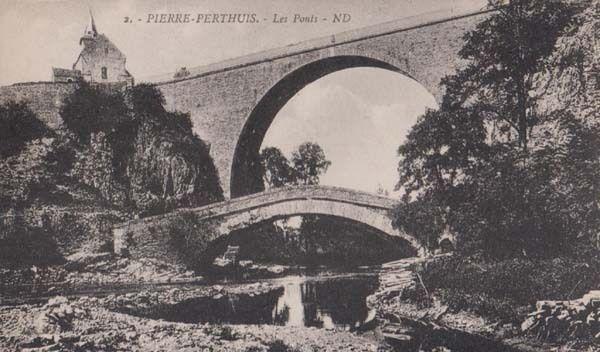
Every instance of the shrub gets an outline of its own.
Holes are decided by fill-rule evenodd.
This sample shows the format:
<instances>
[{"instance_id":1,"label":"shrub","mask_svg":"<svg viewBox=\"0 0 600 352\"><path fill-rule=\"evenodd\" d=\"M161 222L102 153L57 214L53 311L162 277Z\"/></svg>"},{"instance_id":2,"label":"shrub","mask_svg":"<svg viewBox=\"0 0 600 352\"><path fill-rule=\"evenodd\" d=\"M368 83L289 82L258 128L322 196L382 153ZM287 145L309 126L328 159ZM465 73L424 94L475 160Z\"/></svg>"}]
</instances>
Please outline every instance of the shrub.
<instances>
[{"instance_id":1,"label":"shrub","mask_svg":"<svg viewBox=\"0 0 600 352\"><path fill-rule=\"evenodd\" d=\"M287 345L284 341L280 340L275 340L273 341L268 343L268 352L297 352L298 350Z\"/></svg>"},{"instance_id":2,"label":"shrub","mask_svg":"<svg viewBox=\"0 0 600 352\"><path fill-rule=\"evenodd\" d=\"M91 134L103 131L108 133L120 130L120 124L130 119L129 112L122 95L118 92L112 92L82 83L75 92L65 99L64 105L61 109L60 114L67 128L75 134L79 142L83 144L89 143Z\"/></svg>"},{"instance_id":3,"label":"shrub","mask_svg":"<svg viewBox=\"0 0 600 352\"><path fill-rule=\"evenodd\" d=\"M39 227L32 227L18 222L15 224L0 226L0 266L12 269L27 267L34 265L39 266L44 266L61 263L64 260L58 251L57 245L48 231Z\"/></svg>"},{"instance_id":4,"label":"shrub","mask_svg":"<svg viewBox=\"0 0 600 352\"><path fill-rule=\"evenodd\" d=\"M207 261L209 259L205 254L207 243L211 242L214 229L210 229L210 225L200 221L196 215L192 212L183 212L177 221L170 224L167 229L168 233L170 246L174 248L180 260L189 268L193 270L198 270L205 267L209 264Z\"/></svg>"},{"instance_id":5,"label":"shrub","mask_svg":"<svg viewBox=\"0 0 600 352\"><path fill-rule=\"evenodd\" d=\"M520 320L525 312L538 300L565 300L580 297L592 288L600 279L600 262L592 258L587 260L580 258L576 259L565 257L543 260L514 259L491 262L484 262L462 257L446 257L429 263L425 268L422 275L425 284L429 290L436 293L452 310L469 310L482 315L503 320Z\"/></svg>"},{"instance_id":6,"label":"shrub","mask_svg":"<svg viewBox=\"0 0 600 352\"><path fill-rule=\"evenodd\" d=\"M48 130L45 124L37 118L35 114L29 109L25 103L8 102L8 103L0 105L0 157L4 158L19 153L28 142L35 139L40 138L47 134Z\"/></svg>"}]
</instances>

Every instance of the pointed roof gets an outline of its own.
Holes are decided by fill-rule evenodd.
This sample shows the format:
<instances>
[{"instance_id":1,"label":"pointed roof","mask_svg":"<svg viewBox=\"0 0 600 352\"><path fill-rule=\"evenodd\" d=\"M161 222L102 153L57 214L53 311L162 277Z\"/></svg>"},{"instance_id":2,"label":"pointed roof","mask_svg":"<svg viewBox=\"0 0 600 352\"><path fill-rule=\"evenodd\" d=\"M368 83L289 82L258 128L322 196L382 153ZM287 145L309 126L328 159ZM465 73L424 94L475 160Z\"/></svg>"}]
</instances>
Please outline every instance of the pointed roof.
<instances>
[{"instance_id":1,"label":"pointed roof","mask_svg":"<svg viewBox=\"0 0 600 352\"><path fill-rule=\"evenodd\" d=\"M84 34L84 36L87 36L96 37L98 33L96 28L95 23L91 9L90 7L89 11L90 19L89 23L86 27Z\"/></svg>"}]
</instances>

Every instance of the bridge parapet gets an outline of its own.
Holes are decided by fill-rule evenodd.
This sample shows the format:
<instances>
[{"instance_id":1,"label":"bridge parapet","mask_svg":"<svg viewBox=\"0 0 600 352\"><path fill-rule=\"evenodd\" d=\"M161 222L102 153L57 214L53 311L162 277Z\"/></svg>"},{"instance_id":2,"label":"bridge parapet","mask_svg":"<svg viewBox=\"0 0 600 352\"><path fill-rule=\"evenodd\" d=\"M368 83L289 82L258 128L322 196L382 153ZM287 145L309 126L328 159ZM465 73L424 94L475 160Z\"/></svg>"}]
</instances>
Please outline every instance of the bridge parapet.
<instances>
[{"instance_id":1,"label":"bridge parapet","mask_svg":"<svg viewBox=\"0 0 600 352\"><path fill-rule=\"evenodd\" d=\"M198 215L199 218L211 218L250 210L255 208L296 199L313 199L326 200L357 205L382 210L392 210L398 200L366 192L358 191L340 187L307 185L309 186L293 186L277 188L262 192L207 205L202 207L192 208L181 208L171 213L144 218L131 220L115 226L115 228L123 228L148 223L157 222L161 220L181 216L179 214L192 212Z\"/></svg>"},{"instance_id":2,"label":"bridge parapet","mask_svg":"<svg viewBox=\"0 0 600 352\"><path fill-rule=\"evenodd\" d=\"M393 199L373 194L344 188L323 186L298 186L274 189L197 208L180 209L172 213L134 220L120 224L113 228L115 250L117 254L131 254L135 257L147 257L158 256L169 261L177 261L176 247L183 237L184 242L197 241L194 248L205 248L212 241L233 231L259 222L282 217L306 214L320 214L344 218L367 225L385 234L406 239L415 250L421 247L415 239L392 227L391 210L397 202Z\"/></svg>"},{"instance_id":3,"label":"bridge parapet","mask_svg":"<svg viewBox=\"0 0 600 352\"><path fill-rule=\"evenodd\" d=\"M156 75L144 78L141 81L159 85L172 83L230 70L296 55L311 51L325 49L358 41L366 40L395 33L457 20L468 17L483 15L494 10L487 10L456 12L446 9L407 17L378 24L346 31L313 39L290 44L286 46L262 51L206 65L188 68L190 74L185 77L174 79L172 73Z\"/></svg>"}]
</instances>

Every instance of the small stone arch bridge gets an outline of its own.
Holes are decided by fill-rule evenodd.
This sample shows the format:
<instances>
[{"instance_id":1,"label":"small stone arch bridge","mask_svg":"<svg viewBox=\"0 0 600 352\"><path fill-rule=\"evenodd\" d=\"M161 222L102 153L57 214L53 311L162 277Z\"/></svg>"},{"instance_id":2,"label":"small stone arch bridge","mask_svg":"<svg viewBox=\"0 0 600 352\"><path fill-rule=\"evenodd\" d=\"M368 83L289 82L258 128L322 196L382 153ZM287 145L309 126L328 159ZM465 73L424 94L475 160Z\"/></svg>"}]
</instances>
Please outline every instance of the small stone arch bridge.
<instances>
[{"instance_id":1,"label":"small stone arch bridge","mask_svg":"<svg viewBox=\"0 0 600 352\"><path fill-rule=\"evenodd\" d=\"M234 231L264 221L297 215L312 214L328 215L346 219L371 227L384 236L395 236L403 239L418 253L422 254L423 250L415 238L393 228L391 212L397 200L360 191L336 187L322 186L299 186L278 188L193 209L180 209L169 214L133 220L116 226L113 230L115 252L122 255L127 254L133 257L158 257L177 263L177 245L193 243L199 254L213 241Z\"/></svg>"}]
</instances>

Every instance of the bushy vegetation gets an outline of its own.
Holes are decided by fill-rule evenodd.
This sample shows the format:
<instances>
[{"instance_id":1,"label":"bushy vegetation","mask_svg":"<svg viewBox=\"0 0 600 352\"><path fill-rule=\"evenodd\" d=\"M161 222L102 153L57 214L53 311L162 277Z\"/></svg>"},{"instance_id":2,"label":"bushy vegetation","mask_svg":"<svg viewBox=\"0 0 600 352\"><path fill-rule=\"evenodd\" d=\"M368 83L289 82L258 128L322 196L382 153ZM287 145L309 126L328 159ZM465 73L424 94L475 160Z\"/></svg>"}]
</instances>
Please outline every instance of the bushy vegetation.
<instances>
[{"instance_id":1,"label":"bushy vegetation","mask_svg":"<svg viewBox=\"0 0 600 352\"><path fill-rule=\"evenodd\" d=\"M74 132L79 142L83 144L89 143L91 134L101 132L105 132L109 134L115 133L122 129L122 124L129 120L129 112L123 96L120 92L99 88L82 82L72 95L67 97L61 109L60 113L65 125L70 131Z\"/></svg>"},{"instance_id":2,"label":"bushy vegetation","mask_svg":"<svg viewBox=\"0 0 600 352\"><path fill-rule=\"evenodd\" d=\"M37 226L29 226L20 221L18 217L10 219L3 219L5 222L0 225L0 267L4 268L15 269L30 267L33 265L38 266L43 266L60 263L64 260L60 254L56 243L48 230Z\"/></svg>"},{"instance_id":3,"label":"bushy vegetation","mask_svg":"<svg viewBox=\"0 0 600 352\"><path fill-rule=\"evenodd\" d=\"M8 103L0 106L0 158L3 165L0 169L0 210L13 212L30 224L35 223L41 209L54 220L45 227L16 227L3 235L3 258L16 263L45 263L42 258L28 260L28 256L38 256L37 248L45 248L49 256L57 251L50 246L58 246L58 251L63 252L79 248L85 243L98 247L103 242L102 234L110 224L123 221L127 216L159 214L181 207L200 206L223 198L216 168L209 154L209 146L194 133L189 114L165 111L163 95L153 86L139 85L123 91L99 85L89 85L82 82L65 100L60 111L65 128L50 132L26 105L21 103ZM72 211L74 215L68 219L61 215ZM92 212L91 217L81 216Z\"/></svg>"},{"instance_id":4,"label":"bushy vegetation","mask_svg":"<svg viewBox=\"0 0 600 352\"><path fill-rule=\"evenodd\" d=\"M215 229L211 228L210 225L205 222L200 221L194 212L184 212L179 215L179 220L170 224L168 228L169 243L176 251L178 257L185 266L193 270L201 270L211 264L214 257L207 257L205 252L209 243L212 239L211 236L215 233Z\"/></svg>"},{"instance_id":5,"label":"bushy vegetation","mask_svg":"<svg viewBox=\"0 0 600 352\"><path fill-rule=\"evenodd\" d=\"M600 263L598 259L600 218L600 119L582 111L590 107L543 103L548 86L536 87L536 80L542 78L559 86L564 85L552 71L580 70L582 52L572 46L562 52L555 52L557 38L574 36L582 22L578 12L588 3L556 0L519 0L507 2L490 1L490 5L497 10L465 36L465 45L459 54L466 64L457 73L444 79L445 92L439 110L426 112L408 134L407 140L399 149L400 158L398 188L406 192L395 212L395 226L415 236L429 249L435 249L442 234L451 232L457 239L455 256L431 260L420 274L427 291L420 285L402 297L421 305L428 305L433 295L453 311L469 311L496 321L521 324L537 300L562 300L577 299L597 286L600 281Z\"/></svg>"},{"instance_id":6,"label":"bushy vegetation","mask_svg":"<svg viewBox=\"0 0 600 352\"><path fill-rule=\"evenodd\" d=\"M267 147L262 150L260 156L263 179L267 187L272 187L276 188L288 185L318 185L320 181L320 176L325 173L331 164L320 145L310 142L305 142L300 145L293 151L290 161L277 147Z\"/></svg>"},{"instance_id":7,"label":"bushy vegetation","mask_svg":"<svg viewBox=\"0 0 600 352\"><path fill-rule=\"evenodd\" d=\"M395 225L419 238L430 249L435 248L441 235L446 231L457 234L458 248L466 253L480 252L489 258L534 257L550 257L572 250L570 244L583 241L592 242L600 229L600 131L599 124L586 121L564 110L543 111L536 106L541 97L534 90L535 76L545 69L558 37L573 29L575 6L560 0L522 0L508 2L490 1L496 11L465 36L465 44L459 55L467 64L456 73L442 80L446 90L439 110L426 112L408 134L407 140L399 149L400 156L398 189L406 191L403 200L396 210Z\"/></svg>"},{"instance_id":8,"label":"bushy vegetation","mask_svg":"<svg viewBox=\"0 0 600 352\"><path fill-rule=\"evenodd\" d=\"M466 310L491 318L511 322L520 323L536 301L541 299L556 300L566 300L579 298L585 293L594 288L596 283L600 281L600 262L595 258L585 257L581 258L561 257L550 259L533 260L516 258L500 261L482 261L478 259L455 256L436 259L428 263L421 275L427 289L435 294L454 311Z\"/></svg>"},{"instance_id":9,"label":"bushy vegetation","mask_svg":"<svg viewBox=\"0 0 600 352\"><path fill-rule=\"evenodd\" d=\"M90 178L103 180L93 182L105 184L105 196L112 196L111 202L127 210L143 215L152 215L170 211L178 207L202 205L222 199L222 191L214 162L210 156L208 145L193 132L193 126L189 114L167 111L164 107L164 98L159 90L152 86L144 84L135 86L124 92L83 84L66 100L61 112L66 127L75 136L76 146L81 154L95 153L97 158L110 158L110 166L100 163L86 164L85 155L80 163L82 172L91 174ZM193 185L193 191L180 194L173 188L172 171L165 158L171 157L184 162L197 177L186 176ZM107 148L98 147L103 143L107 143ZM149 149L156 155L148 155Z\"/></svg>"},{"instance_id":10,"label":"bushy vegetation","mask_svg":"<svg viewBox=\"0 0 600 352\"><path fill-rule=\"evenodd\" d=\"M5 158L16 154L20 152L29 141L40 138L49 133L48 129L44 123L38 119L36 115L29 109L25 103L9 102L5 104L0 104L0 158Z\"/></svg>"}]
</instances>

